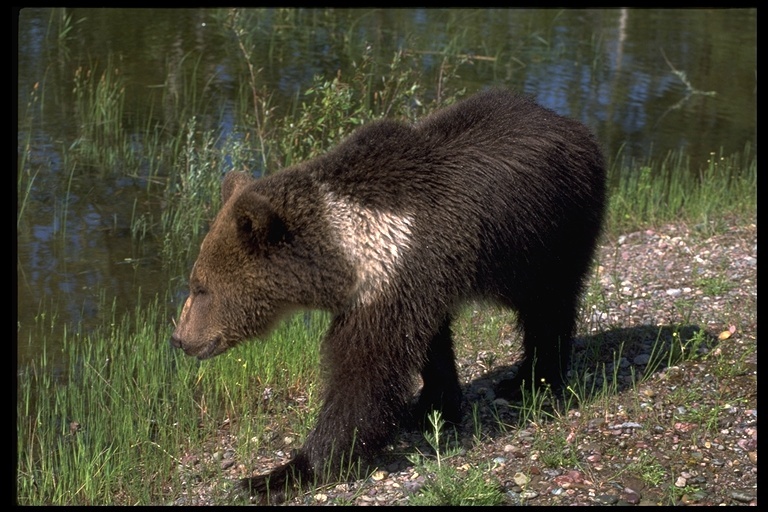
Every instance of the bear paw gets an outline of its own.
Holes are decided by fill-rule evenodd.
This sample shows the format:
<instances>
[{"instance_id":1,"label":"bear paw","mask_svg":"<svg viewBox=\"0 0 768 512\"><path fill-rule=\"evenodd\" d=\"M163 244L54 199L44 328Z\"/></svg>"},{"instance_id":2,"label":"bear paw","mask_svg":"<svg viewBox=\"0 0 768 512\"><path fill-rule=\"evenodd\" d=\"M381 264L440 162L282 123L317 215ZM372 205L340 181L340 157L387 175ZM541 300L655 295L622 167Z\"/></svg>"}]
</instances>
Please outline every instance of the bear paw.
<instances>
[{"instance_id":1,"label":"bear paw","mask_svg":"<svg viewBox=\"0 0 768 512\"><path fill-rule=\"evenodd\" d=\"M296 495L301 489L303 484L311 484L313 477L313 473L306 462L303 456L299 455L286 464L277 468L266 474L243 479L239 481L239 490L243 491L250 495L252 501L259 504L279 504Z\"/></svg>"}]
</instances>

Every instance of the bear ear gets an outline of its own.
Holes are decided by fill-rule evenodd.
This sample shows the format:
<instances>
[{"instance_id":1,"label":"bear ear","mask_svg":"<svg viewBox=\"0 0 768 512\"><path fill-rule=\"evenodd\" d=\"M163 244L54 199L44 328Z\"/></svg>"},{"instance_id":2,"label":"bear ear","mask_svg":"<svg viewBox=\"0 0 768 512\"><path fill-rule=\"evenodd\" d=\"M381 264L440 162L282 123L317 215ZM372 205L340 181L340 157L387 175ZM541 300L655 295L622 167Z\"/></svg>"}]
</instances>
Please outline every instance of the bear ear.
<instances>
[{"instance_id":1,"label":"bear ear","mask_svg":"<svg viewBox=\"0 0 768 512\"><path fill-rule=\"evenodd\" d=\"M289 240L290 234L286 222L273 207L265 197L252 190L245 190L235 199L234 212L238 235L242 243L248 248L249 252L264 254L278 244Z\"/></svg>"},{"instance_id":2,"label":"bear ear","mask_svg":"<svg viewBox=\"0 0 768 512\"><path fill-rule=\"evenodd\" d=\"M235 191L254 181L254 180L249 174L235 171L226 172L221 188L221 194L222 204L225 204Z\"/></svg>"}]
</instances>

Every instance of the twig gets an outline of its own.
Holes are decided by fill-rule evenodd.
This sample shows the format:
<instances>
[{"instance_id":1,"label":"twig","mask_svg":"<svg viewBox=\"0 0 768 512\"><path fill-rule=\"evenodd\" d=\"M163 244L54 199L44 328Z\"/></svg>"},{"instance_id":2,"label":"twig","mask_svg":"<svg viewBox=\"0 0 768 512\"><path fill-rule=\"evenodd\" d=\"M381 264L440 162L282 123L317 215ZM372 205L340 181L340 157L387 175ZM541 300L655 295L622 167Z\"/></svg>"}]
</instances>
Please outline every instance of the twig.
<instances>
[{"instance_id":1,"label":"twig","mask_svg":"<svg viewBox=\"0 0 768 512\"><path fill-rule=\"evenodd\" d=\"M687 95L695 94L699 94L703 95L712 96L716 95L716 91L702 91L694 88L688 79L686 73L682 71L677 70L672 64L667 57L662 47L660 51L666 62L672 71L683 83L687 89Z\"/></svg>"},{"instance_id":2,"label":"twig","mask_svg":"<svg viewBox=\"0 0 768 512\"><path fill-rule=\"evenodd\" d=\"M653 126L656 127L660 123L670 111L679 109L683 104L689 100L692 95L716 96L716 91L702 91L693 87L687 77L686 73L675 68L669 60L662 47L660 51L667 64L675 75L677 76L686 87L686 92L683 98L666 110Z\"/></svg>"},{"instance_id":3,"label":"twig","mask_svg":"<svg viewBox=\"0 0 768 512\"><path fill-rule=\"evenodd\" d=\"M468 54L459 54L455 56L462 58L470 60L478 60L495 62L497 60L496 57ZM427 51L411 50L407 50L403 53L408 54L414 54L437 55L445 56L449 53L438 51Z\"/></svg>"}]
</instances>

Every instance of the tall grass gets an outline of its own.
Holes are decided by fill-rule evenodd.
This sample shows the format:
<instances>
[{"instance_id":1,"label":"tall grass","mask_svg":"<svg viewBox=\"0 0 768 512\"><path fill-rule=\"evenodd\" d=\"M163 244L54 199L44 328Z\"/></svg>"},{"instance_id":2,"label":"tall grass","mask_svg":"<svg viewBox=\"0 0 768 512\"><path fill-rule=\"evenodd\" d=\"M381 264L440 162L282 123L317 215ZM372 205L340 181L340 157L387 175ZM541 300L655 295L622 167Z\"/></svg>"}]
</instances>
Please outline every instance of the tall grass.
<instances>
[{"instance_id":1,"label":"tall grass","mask_svg":"<svg viewBox=\"0 0 768 512\"><path fill-rule=\"evenodd\" d=\"M707 229L716 229L720 219L727 215L755 217L757 202L757 155L748 143L740 154L725 155L720 151L711 151L706 168L690 169L689 156L684 151L671 152L661 160L653 159L640 163L634 161L619 163L615 161L610 173L610 182L614 184L610 192L611 196L607 227L608 231L616 233L643 226L683 220Z\"/></svg>"},{"instance_id":2,"label":"tall grass","mask_svg":"<svg viewBox=\"0 0 768 512\"><path fill-rule=\"evenodd\" d=\"M119 314L112 303L103 302L104 322L93 332L63 330L63 350L70 367L58 381L53 378L46 346L52 325L40 314L36 343L42 342L42 355L18 377L19 397L17 404L17 501L25 505L161 504L172 498L167 494L185 449L213 436L224 418L237 417L243 426L245 439L260 439L259 422L248 419L268 406L274 411L263 391L268 389L302 395L312 404L311 383L316 381L317 338L328 320L321 315L298 316L289 321L266 342L256 342L204 364L173 350L167 342L171 329L164 301L156 299L148 304L138 304L135 311ZM258 449L259 442L245 446ZM296 435L307 435L304 427Z\"/></svg>"},{"instance_id":3,"label":"tall grass","mask_svg":"<svg viewBox=\"0 0 768 512\"><path fill-rule=\"evenodd\" d=\"M37 113L42 111L41 91L39 82L36 82L30 92L29 97L24 113L19 113L20 123L26 123L27 129L23 130L24 138L19 140L20 147L18 153L17 188L18 205L17 218L17 228L19 227L29 203L31 193L39 171L31 169L31 162L33 159L33 139L31 126L32 126Z\"/></svg>"},{"instance_id":4,"label":"tall grass","mask_svg":"<svg viewBox=\"0 0 768 512\"><path fill-rule=\"evenodd\" d=\"M85 67L81 66L76 69L73 81L73 90L75 110L75 121L80 135L72 144L69 149L75 152L82 165L90 165L99 169L102 175L110 173L124 163L132 154L128 142L128 138L123 125L124 115L125 84L119 68L112 62L108 62L100 74L97 70L101 67L95 64Z\"/></svg>"},{"instance_id":5,"label":"tall grass","mask_svg":"<svg viewBox=\"0 0 768 512\"><path fill-rule=\"evenodd\" d=\"M165 312L156 302L142 307L140 313L120 318L109 302L101 305L105 313L103 325L93 333L63 329L61 349L70 366L62 381L52 382L46 377L50 372L48 357L43 357L18 377L20 398L17 412L18 452L17 497L19 504L95 504L112 503L131 488L153 496L161 491L160 482L154 483L158 474L167 474L184 436L195 432L194 414L189 418L178 418L180 424L190 429L185 435L173 428L183 386L173 387L168 379L175 373L177 380L186 381L194 368L188 364L174 369L173 356L169 350L159 350L161 338L167 335L167 329L157 329ZM36 343L45 347L49 341L46 325L39 325L40 331L34 333Z\"/></svg>"}]
</instances>

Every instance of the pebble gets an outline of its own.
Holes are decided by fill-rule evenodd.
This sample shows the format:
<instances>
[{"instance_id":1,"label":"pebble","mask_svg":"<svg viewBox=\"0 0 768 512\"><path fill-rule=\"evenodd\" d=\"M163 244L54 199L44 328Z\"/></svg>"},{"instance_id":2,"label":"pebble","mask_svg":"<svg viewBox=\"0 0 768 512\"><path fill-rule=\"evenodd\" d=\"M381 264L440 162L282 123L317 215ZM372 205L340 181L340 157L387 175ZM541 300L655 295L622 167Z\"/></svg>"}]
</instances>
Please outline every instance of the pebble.
<instances>
[{"instance_id":1,"label":"pebble","mask_svg":"<svg viewBox=\"0 0 768 512\"><path fill-rule=\"evenodd\" d=\"M380 481L384 479L388 476L388 472L384 470L376 470L371 476L371 478L375 481Z\"/></svg>"},{"instance_id":2,"label":"pebble","mask_svg":"<svg viewBox=\"0 0 768 512\"><path fill-rule=\"evenodd\" d=\"M593 429L598 428L605 424L605 419L601 417L597 418L595 418L588 421L588 428Z\"/></svg>"},{"instance_id":3,"label":"pebble","mask_svg":"<svg viewBox=\"0 0 768 512\"><path fill-rule=\"evenodd\" d=\"M602 505L614 505L620 500L617 496L610 494L603 494L595 496L595 500Z\"/></svg>"},{"instance_id":4,"label":"pebble","mask_svg":"<svg viewBox=\"0 0 768 512\"><path fill-rule=\"evenodd\" d=\"M746 492L737 490L731 492L731 497L735 500L740 502L749 503L754 499L754 495Z\"/></svg>"},{"instance_id":5,"label":"pebble","mask_svg":"<svg viewBox=\"0 0 768 512\"><path fill-rule=\"evenodd\" d=\"M632 505L636 505L640 503L641 498L637 493L633 492L622 492L620 499L628 504Z\"/></svg>"},{"instance_id":6,"label":"pebble","mask_svg":"<svg viewBox=\"0 0 768 512\"><path fill-rule=\"evenodd\" d=\"M639 354L633 359L633 363L636 365L646 365L650 361L651 355L649 354Z\"/></svg>"},{"instance_id":7,"label":"pebble","mask_svg":"<svg viewBox=\"0 0 768 512\"><path fill-rule=\"evenodd\" d=\"M518 472L513 476L513 480L517 486L524 487L530 480L530 478L526 475L520 472Z\"/></svg>"},{"instance_id":8,"label":"pebble","mask_svg":"<svg viewBox=\"0 0 768 512\"><path fill-rule=\"evenodd\" d=\"M623 429L638 429L642 428L642 425L638 423L634 422L624 422L624 423L616 425L612 425L608 427L608 428L612 430Z\"/></svg>"},{"instance_id":9,"label":"pebble","mask_svg":"<svg viewBox=\"0 0 768 512\"><path fill-rule=\"evenodd\" d=\"M681 502L686 505L699 503L706 498L707 494L703 491L700 490L689 493L684 494L681 499Z\"/></svg>"}]
</instances>

